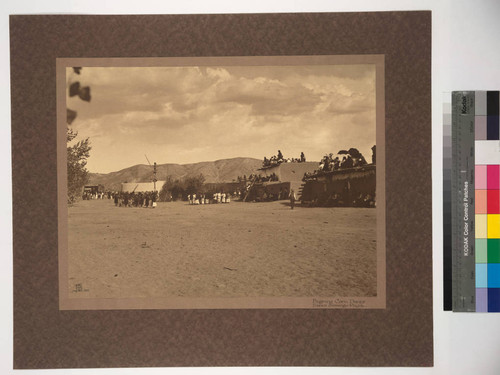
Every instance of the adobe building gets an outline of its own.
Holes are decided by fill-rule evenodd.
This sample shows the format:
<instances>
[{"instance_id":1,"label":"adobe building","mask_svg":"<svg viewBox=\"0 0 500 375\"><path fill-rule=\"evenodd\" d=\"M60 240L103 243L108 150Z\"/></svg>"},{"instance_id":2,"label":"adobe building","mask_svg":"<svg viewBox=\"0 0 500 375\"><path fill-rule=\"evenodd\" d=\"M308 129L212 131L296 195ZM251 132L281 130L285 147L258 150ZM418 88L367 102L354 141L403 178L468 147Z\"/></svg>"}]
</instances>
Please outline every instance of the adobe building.
<instances>
[{"instance_id":1,"label":"adobe building","mask_svg":"<svg viewBox=\"0 0 500 375\"><path fill-rule=\"evenodd\" d=\"M318 167L318 162L281 162L283 163L268 166L258 169L259 173L264 177L269 177L273 175L277 176L278 181L256 182L251 185L245 201L261 200L265 200L271 196L271 200L284 199L288 199L288 195L293 188L297 198L300 199L301 189L304 183L303 178L305 173L313 173Z\"/></svg>"},{"instance_id":2,"label":"adobe building","mask_svg":"<svg viewBox=\"0 0 500 375\"><path fill-rule=\"evenodd\" d=\"M136 192L146 192L153 191L155 190L155 186L153 182L132 182L128 183L122 183L121 186L121 192L129 192L127 193ZM167 182L165 181L156 181L156 191L160 191L165 183Z\"/></svg>"},{"instance_id":3,"label":"adobe building","mask_svg":"<svg viewBox=\"0 0 500 375\"><path fill-rule=\"evenodd\" d=\"M325 172L319 171L316 173L308 176L302 189L301 202L307 204L317 206L322 206L375 207L376 197L376 164L367 164L365 165L351 168L341 169Z\"/></svg>"}]
</instances>

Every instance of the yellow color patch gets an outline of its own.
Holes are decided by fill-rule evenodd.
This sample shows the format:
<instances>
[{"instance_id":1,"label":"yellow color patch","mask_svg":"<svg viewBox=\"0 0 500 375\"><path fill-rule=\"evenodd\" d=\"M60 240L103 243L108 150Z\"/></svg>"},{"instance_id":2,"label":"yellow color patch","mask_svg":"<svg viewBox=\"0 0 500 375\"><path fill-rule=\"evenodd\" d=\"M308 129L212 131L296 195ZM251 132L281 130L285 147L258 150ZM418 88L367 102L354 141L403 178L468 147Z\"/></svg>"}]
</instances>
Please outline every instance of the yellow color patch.
<instances>
[{"instance_id":1,"label":"yellow color patch","mask_svg":"<svg viewBox=\"0 0 500 375\"><path fill-rule=\"evenodd\" d=\"M488 214L487 224L488 226L488 238L500 238L500 214Z\"/></svg>"},{"instance_id":2,"label":"yellow color patch","mask_svg":"<svg viewBox=\"0 0 500 375\"><path fill-rule=\"evenodd\" d=\"M487 238L487 215L485 214L478 214L474 216L476 221L475 226L475 237L478 238Z\"/></svg>"}]
</instances>

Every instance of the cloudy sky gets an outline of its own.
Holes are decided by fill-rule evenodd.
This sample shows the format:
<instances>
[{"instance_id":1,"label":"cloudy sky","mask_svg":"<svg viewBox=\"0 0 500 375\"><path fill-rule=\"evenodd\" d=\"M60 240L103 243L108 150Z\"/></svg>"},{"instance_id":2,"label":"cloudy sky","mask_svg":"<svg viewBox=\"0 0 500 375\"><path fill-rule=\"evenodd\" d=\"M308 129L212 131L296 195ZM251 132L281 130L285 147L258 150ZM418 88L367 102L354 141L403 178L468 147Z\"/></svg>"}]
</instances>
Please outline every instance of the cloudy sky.
<instances>
[{"instance_id":1,"label":"cloudy sky","mask_svg":"<svg viewBox=\"0 0 500 375\"><path fill-rule=\"evenodd\" d=\"M79 132L78 140L89 136L92 148L87 167L91 172L107 173L139 164L146 164L145 153L151 162L183 164L237 157L252 157L260 159L276 155L279 148L285 157L299 157L302 150L309 161L319 161L325 154L352 147L359 148L367 160L371 160L371 148L375 143L375 65L310 65L306 66L224 66L202 67L84 67L79 76L67 69L68 82L79 81L90 86L92 98L90 104L74 98L67 98L67 107L79 113L71 126Z\"/></svg>"}]
</instances>

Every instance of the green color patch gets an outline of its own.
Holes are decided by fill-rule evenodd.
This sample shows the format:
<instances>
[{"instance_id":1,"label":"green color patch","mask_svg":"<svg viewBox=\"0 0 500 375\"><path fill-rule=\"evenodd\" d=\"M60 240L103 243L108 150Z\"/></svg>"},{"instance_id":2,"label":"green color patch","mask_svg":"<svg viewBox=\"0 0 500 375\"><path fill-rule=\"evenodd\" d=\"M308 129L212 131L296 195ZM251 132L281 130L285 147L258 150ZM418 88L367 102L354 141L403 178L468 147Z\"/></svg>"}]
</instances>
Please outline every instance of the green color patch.
<instances>
[{"instance_id":1,"label":"green color patch","mask_svg":"<svg viewBox=\"0 0 500 375\"><path fill-rule=\"evenodd\" d=\"M475 262L478 263L488 263L488 250L487 239L477 239L475 240L476 248L476 255Z\"/></svg>"},{"instance_id":2,"label":"green color patch","mask_svg":"<svg viewBox=\"0 0 500 375\"><path fill-rule=\"evenodd\" d=\"M488 258L488 263L500 263L500 239L487 239L488 255L487 260Z\"/></svg>"}]
</instances>

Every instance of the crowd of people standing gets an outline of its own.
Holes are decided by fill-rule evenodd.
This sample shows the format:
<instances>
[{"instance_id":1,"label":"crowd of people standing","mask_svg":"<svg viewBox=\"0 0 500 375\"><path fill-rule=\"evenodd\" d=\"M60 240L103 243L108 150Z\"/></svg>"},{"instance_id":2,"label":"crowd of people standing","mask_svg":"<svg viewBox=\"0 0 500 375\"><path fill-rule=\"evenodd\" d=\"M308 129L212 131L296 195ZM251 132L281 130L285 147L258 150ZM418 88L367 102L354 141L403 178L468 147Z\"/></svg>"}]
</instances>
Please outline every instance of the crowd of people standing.
<instances>
[{"instance_id":1,"label":"crowd of people standing","mask_svg":"<svg viewBox=\"0 0 500 375\"><path fill-rule=\"evenodd\" d=\"M107 197L109 200L111 192L96 192L84 191L82 197L83 200L94 200L101 199L101 200Z\"/></svg>"},{"instance_id":2,"label":"crowd of people standing","mask_svg":"<svg viewBox=\"0 0 500 375\"><path fill-rule=\"evenodd\" d=\"M148 191L146 192L118 192L112 193L112 197L114 201L115 206L120 207L142 207L146 208L150 207L154 208L158 199L158 191Z\"/></svg>"},{"instance_id":3,"label":"crowd of people standing","mask_svg":"<svg viewBox=\"0 0 500 375\"><path fill-rule=\"evenodd\" d=\"M194 193L188 195L188 203L191 205L208 204L227 203L231 203L231 194L223 192L219 192L215 193L209 194L202 193L204 194L198 194Z\"/></svg>"}]
</instances>

